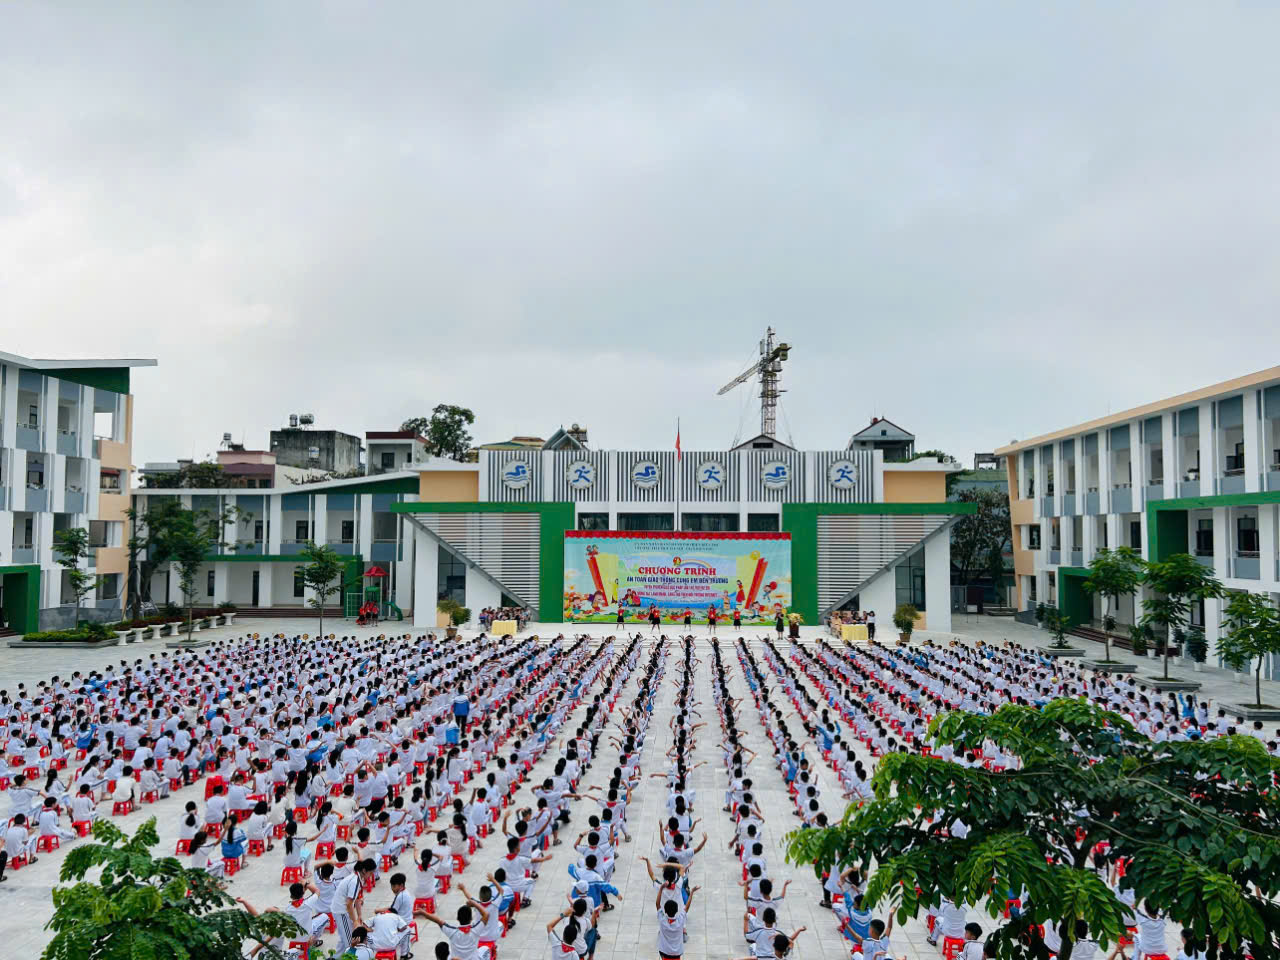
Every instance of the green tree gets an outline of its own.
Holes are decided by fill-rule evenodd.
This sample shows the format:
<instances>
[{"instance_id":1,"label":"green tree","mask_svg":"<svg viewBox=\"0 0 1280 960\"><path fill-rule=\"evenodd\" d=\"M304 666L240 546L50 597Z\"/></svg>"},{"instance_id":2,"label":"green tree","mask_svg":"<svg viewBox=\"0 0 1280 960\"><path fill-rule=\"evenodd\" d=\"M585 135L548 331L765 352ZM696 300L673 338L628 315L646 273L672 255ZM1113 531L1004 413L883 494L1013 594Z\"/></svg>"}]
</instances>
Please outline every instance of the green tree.
<instances>
[{"instance_id":1,"label":"green tree","mask_svg":"<svg viewBox=\"0 0 1280 960\"><path fill-rule=\"evenodd\" d=\"M1066 632L1070 627L1070 621L1066 614L1057 606L1046 606L1042 624L1054 637L1054 641L1051 647L1059 649L1064 649L1068 647L1065 637Z\"/></svg>"},{"instance_id":2,"label":"green tree","mask_svg":"<svg viewBox=\"0 0 1280 960\"><path fill-rule=\"evenodd\" d=\"M993 568L993 556L1000 559L1000 574L1003 575L1003 553L1011 538L1009 498L1006 491L987 489L965 489L956 496L956 502L977 504L977 513L961 515L951 529L951 555L959 584L967 586L978 572L990 572Z\"/></svg>"},{"instance_id":3,"label":"green tree","mask_svg":"<svg viewBox=\"0 0 1280 960\"><path fill-rule=\"evenodd\" d=\"M182 463L177 471L164 473L148 473L143 475L143 485L148 488L156 488L211 489L244 486L243 478L236 478L228 476L220 464L210 461Z\"/></svg>"},{"instance_id":4,"label":"green tree","mask_svg":"<svg viewBox=\"0 0 1280 960\"><path fill-rule=\"evenodd\" d=\"M153 574L171 560L167 538L175 517L184 509L176 498L148 497L146 510L131 508L126 511L131 530L127 546L129 565L128 596L132 619L140 619L142 603L151 599L151 583Z\"/></svg>"},{"instance_id":5,"label":"green tree","mask_svg":"<svg viewBox=\"0 0 1280 960\"><path fill-rule=\"evenodd\" d=\"M83 569L90 555L90 550L88 530L82 527L74 527L54 532L54 541L52 549L57 563L66 569L69 586L75 598L76 610L76 624L80 619L80 612L84 598L95 590L99 582L99 578Z\"/></svg>"},{"instance_id":6,"label":"green tree","mask_svg":"<svg viewBox=\"0 0 1280 960\"><path fill-rule=\"evenodd\" d=\"M432 456L449 458L460 461L464 460L472 442L472 436L466 428L475 422L475 414L469 408L448 404L437 404L429 417L414 417L401 423L401 430L414 432L425 438L427 451Z\"/></svg>"},{"instance_id":7,"label":"green tree","mask_svg":"<svg viewBox=\"0 0 1280 960\"><path fill-rule=\"evenodd\" d=\"M328 598L342 589L343 560L331 547L308 541L303 548L301 555L308 562L301 570L302 582L314 593L309 603L318 610L319 617L319 634L323 637L323 616L324 606Z\"/></svg>"},{"instance_id":8,"label":"green tree","mask_svg":"<svg viewBox=\"0 0 1280 960\"><path fill-rule=\"evenodd\" d=\"M1173 630L1182 628L1188 621L1192 602L1223 596L1223 587L1209 569L1199 563L1188 553L1171 554L1165 561L1147 562L1141 582L1155 594L1146 601L1141 623L1152 628L1160 627L1164 635L1163 679L1169 679L1169 664Z\"/></svg>"},{"instance_id":9,"label":"green tree","mask_svg":"<svg viewBox=\"0 0 1280 960\"><path fill-rule=\"evenodd\" d=\"M167 548L178 572L179 582L187 607L187 626L189 643L194 630L193 615L197 577L200 569L217 549L224 546L223 531L232 514L226 510L216 513L210 511L182 509L175 514L166 535Z\"/></svg>"},{"instance_id":10,"label":"green tree","mask_svg":"<svg viewBox=\"0 0 1280 960\"><path fill-rule=\"evenodd\" d=\"M1246 736L1158 744L1137 732L1125 718L1081 700L1057 699L1041 709L1007 704L991 715L951 711L934 718L929 731L939 744L971 749L988 741L1022 759L1020 769L996 772L915 754L890 753L881 760L871 782L875 797L860 807L850 807L841 822L829 828L798 830L788 838L788 860L836 870L856 864L872 872L864 901L868 910L885 903L902 922L943 898L999 916L1006 898L1026 889L1023 915L999 926L989 939L1004 959L1027 955L1018 939L1033 924L1054 925L1063 941L1058 960L1071 960L1076 920L1087 921L1090 937L1108 946L1124 933L1125 908L1090 862L1094 846L1105 841L1114 855L1131 859L1124 880L1137 896L1211 944L1240 951L1248 940L1255 958L1278 956L1280 869L1280 798L1271 785L1280 765L1260 742ZM963 839L949 831L957 819L969 828Z\"/></svg>"},{"instance_id":11,"label":"green tree","mask_svg":"<svg viewBox=\"0 0 1280 960\"><path fill-rule=\"evenodd\" d=\"M1128 547L1122 546L1113 551L1104 547L1099 549L1089 566L1090 574L1083 583L1084 590L1103 599L1103 623L1106 661L1111 661L1111 634L1116 626L1115 611L1118 607L1120 598L1133 594L1141 582L1144 562L1140 554Z\"/></svg>"},{"instance_id":12,"label":"green tree","mask_svg":"<svg viewBox=\"0 0 1280 960\"><path fill-rule=\"evenodd\" d=\"M159 841L154 817L129 837L110 821L97 820L93 828L93 841L69 849L60 868L61 884L52 891L54 913L46 927L55 934L41 956L45 960L240 960L245 943L260 943L297 933L297 923L287 914L272 912L255 917L239 908L207 872L184 867L175 857L154 858L149 850ZM281 953L268 947L260 956L280 958Z\"/></svg>"},{"instance_id":13,"label":"green tree","mask_svg":"<svg viewBox=\"0 0 1280 960\"><path fill-rule=\"evenodd\" d=\"M1280 653L1280 613L1267 595L1247 592L1232 593L1224 612L1224 621L1222 625L1226 632L1218 641L1218 651L1224 661L1238 671L1243 672L1253 666L1255 674L1255 706L1262 706L1261 676L1266 656Z\"/></svg>"}]
</instances>

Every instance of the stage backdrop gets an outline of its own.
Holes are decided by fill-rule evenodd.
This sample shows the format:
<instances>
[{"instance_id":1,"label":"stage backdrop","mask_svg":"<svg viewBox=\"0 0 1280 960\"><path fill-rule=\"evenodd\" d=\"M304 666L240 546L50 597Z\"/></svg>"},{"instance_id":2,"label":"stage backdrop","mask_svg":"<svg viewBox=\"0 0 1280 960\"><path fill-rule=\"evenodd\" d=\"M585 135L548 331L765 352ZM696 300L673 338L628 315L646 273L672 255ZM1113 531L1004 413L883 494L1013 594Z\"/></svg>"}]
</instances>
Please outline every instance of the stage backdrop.
<instances>
[{"instance_id":1,"label":"stage backdrop","mask_svg":"<svg viewBox=\"0 0 1280 960\"><path fill-rule=\"evenodd\" d=\"M565 531L564 620L580 622L615 622L620 605L628 622L645 621L655 605L665 623L682 623L687 609L696 623L707 623L709 605L730 623L735 609L741 611L743 624L772 624L778 612L787 612L792 600L790 533L753 532L723 533L589 531Z\"/></svg>"}]
</instances>

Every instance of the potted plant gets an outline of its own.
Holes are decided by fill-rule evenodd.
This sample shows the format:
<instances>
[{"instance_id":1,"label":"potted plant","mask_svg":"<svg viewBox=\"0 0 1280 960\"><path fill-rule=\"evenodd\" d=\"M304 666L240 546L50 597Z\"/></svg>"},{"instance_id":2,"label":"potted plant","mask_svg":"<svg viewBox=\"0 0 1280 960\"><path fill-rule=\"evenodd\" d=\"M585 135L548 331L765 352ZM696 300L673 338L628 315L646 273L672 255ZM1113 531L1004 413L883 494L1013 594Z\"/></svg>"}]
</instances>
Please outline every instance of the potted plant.
<instances>
[{"instance_id":1,"label":"potted plant","mask_svg":"<svg viewBox=\"0 0 1280 960\"><path fill-rule=\"evenodd\" d=\"M1046 607L1044 626L1053 634L1054 640L1050 647L1054 649L1068 649L1069 645L1065 638L1066 632L1070 625L1068 617L1057 607Z\"/></svg>"},{"instance_id":2,"label":"potted plant","mask_svg":"<svg viewBox=\"0 0 1280 960\"><path fill-rule=\"evenodd\" d=\"M1039 625L1043 625L1045 619L1047 614L1047 608L1045 602L1041 602L1036 605L1034 613L1036 622Z\"/></svg>"},{"instance_id":3,"label":"potted plant","mask_svg":"<svg viewBox=\"0 0 1280 960\"><path fill-rule=\"evenodd\" d=\"M133 642L136 630L129 622L123 620L113 625L113 629L120 642L125 644Z\"/></svg>"},{"instance_id":4,"label":"potted plant","mask_svg":"<svg viewBox=\"0 0 1280 960\"><path fill-rule=\"evenodd\" d=\"M798 613L792 613L788 615L788 625L789 623L788 634L790 639L797 640L800 638L800 627L803 622L803 616Z\"/></svg>"},{"instance_id":5,"label":"potted plant","mask_svg":"<svg viewBox=\"0 0 1280 960\"><path fill-rule=\"evenodd\" d=\"M445 597L438 600L437 611L445 622L447 639L456 639L458 622L455 618L458 612L462 609L460 604L450 597Z\"/></svg>"},{"instance_id":6,"label":"potted plant","mask_svg":"<svg viewBox=\"0 0 1280 960\"><path fill-rule=\"evenodd\" d=\"M906 602L897 606L892 617L892 621L899 631L899 640L903 643L909 642L919 613L915 606Z\"/></svg>"},{"instance_id":7,"label":"potted plant","mask_svg":"<svg viewBox=\"0 0 1280 960\"><path fill-rule=\"evenodd\" d=\"M1201 672L1207 655L1207 640L1202 630L1194 628L1186 633L1184 648L1184 656L1190 658L1195 672Z\"/></svg>"},{"instance_id":8,"label":"potted plant","mask_svg":"<svg viewBox=\"0 0 1280 960\"><path fill-rule=\"evenodd\" d=\"M1149 631L1148 627L1142 624L1134 625L1129 628L1131 650L1136 657L1142 657L1146 655L1148 650L1148 644L1147 639Z\"/></svg>"}]
</instances>

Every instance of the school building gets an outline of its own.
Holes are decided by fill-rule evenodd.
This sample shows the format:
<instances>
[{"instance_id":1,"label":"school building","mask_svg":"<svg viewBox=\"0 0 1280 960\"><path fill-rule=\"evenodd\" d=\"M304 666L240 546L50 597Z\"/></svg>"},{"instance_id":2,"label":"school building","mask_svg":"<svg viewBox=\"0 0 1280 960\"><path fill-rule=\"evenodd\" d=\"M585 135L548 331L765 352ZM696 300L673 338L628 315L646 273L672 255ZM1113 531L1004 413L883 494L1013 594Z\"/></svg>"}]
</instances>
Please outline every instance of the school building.
<instances>
[{"instance_id":1,"label":"school building","mask_svg":"<svg viewBox=\"0 0 1280 960\"><path fill-rule=\"evenodd\" d=\"M1002 447L995 454L1006 457L1018 609L1028 612L1043 602L1061 607L1077 623L1100 619L1100 602L1084 592L1081 585L1098 548L1128 545L1154 561L1185 551L1211 570L1229 589L1280 594L1277 521L1280 498L1280 367L1274 367ZM1218 635L1222 603L1210 600L1192 614L1193 624L1203 627L1212 653ZM1141 594L1122 603L1116 617L1123 624L1133 624L1143 611Z\"/></svg>"},{"instance_id":2,"label":"school building","mask_svg":"<svg viewBox=\"0 0 1280 960\"><path fill-rule=\"evenodd\" d=\"M130 393L131 370L157 364L151 359L78 360L32 359L0 352L0 603L4 633L21 633L74 626L76 613L65 569L56 562L53 548L58 530L87 527L90 546L87 568L99 577L98 589L83 602L80 619L101 620L117 619L127 587L128 567L125 549L131 466L133 398Z\"/></svg>"},{"instance_id":3,"label":"school building","mask_svg":"<svg viewBox=\"0 0 1280 960\"><path fill-rule=\"evenodd\" d=\"M764 435L727 450L590 450L581 429L559 430L539 445L507 444L483 445L472 463L427 458L417 437L390 432L368 434L367 476L270 488L201 490L137 489L133 495L140 511L159 498L179 497L185 506L220 511L235 507L220 548L199 577L202 605L228 602L262 612L304 608L309 598L300 577L300 553L308 540L326 544L348 559L348 582L374 583L363 575L375 565L388 575L376 581L393 617L403 615L417 627L438 625L437 600L449 596L472 610L509 605L529 607L534 620L557 623L565 618L565 534L573 531L684 532L705 537L748 532L789 534L793 595L788 605L811 625L836 608L874 609L885 623L899 602L912 602L921 612L919 627L947 631L951 623L949 526L968 505L946 502L945 478L958 467L931 459L885 464L883 451L866 447L802 452ZM181 601L175 572L158 571L152 583L153 599Z\"/></svg>"}]
</instances>

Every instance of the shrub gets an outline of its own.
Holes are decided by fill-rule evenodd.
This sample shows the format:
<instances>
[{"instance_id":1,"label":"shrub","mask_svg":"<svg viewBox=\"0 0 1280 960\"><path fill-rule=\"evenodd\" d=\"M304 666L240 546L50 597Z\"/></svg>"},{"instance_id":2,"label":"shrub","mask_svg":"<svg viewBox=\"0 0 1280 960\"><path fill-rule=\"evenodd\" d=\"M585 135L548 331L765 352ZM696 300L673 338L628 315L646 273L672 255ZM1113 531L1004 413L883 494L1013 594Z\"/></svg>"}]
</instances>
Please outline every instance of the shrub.
<instances>
[{"instance_id":1,"label":"shrub","mask_svg":"<svg viewBox=\"0 0 1280 960\"><path fill-rule=\"evenodd\" d=\"M116 639L112 626L105 623L86 623L72 630L41 631L23 635L23 642L65 642L90 643Z\"/></svg>"},{"instance_id":2,"label":"shrub","mask_svg":"<svg viewBox=\"0 0 1280 960\"><path fill-rule=\"evenodd\" d=\"M919 615L919 611L910 603L902 603L895 609L892 620L899 631L909 637L914 630L915 622Z\"/></svg>"},{"instance_id":3,"label":"shrub","mask_svg":"<svg viewBox=\"0 0 1280 960\"><path fill-rule=\"evenodd\" d=\"M450 612L450 617L451 621L454 626L460 626L468 622L471 618L471 612L469 608L456 604Z\"/></svg>"}]
</instances>

